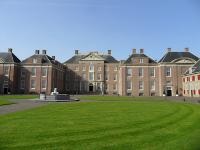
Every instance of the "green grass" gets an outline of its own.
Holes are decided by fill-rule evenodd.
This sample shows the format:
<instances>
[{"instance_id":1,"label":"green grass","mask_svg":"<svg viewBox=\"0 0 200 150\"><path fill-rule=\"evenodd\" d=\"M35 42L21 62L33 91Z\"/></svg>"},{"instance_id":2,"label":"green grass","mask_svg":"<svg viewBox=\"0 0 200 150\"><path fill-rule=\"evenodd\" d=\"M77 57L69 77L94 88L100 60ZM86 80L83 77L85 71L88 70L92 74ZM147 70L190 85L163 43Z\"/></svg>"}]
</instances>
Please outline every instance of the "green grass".
<instances>
[{"instance_id":1,"label":"green grass","mask_svg":"<svg viewBox=\"0 0 200 150\"><path fill-rule=\"evenodd\" d=\"M158 100L162 99L158 97L139 97L123 96L106 96L108 95L104 96L100 96L96 95L98 96L94 95L95 96L88 95L90 96L86 95L81 95L83 96L76 96L82 100L88 100L103 101L123 101L138 100L148 100L146 99L151 100Z\"/></svg>"},{"instance_id":2,"label":"green grass","mask_svg":"<svg viewBox=\"0 0 200 150\"><path fill-rule=\"evenodd\" d=\"M102 102L89 102L85 103L81 102L69 103L57 103L51 104L30 110L15 113L6 115L0 116L0 149L26 150L37 149L52 149L95 150L124 150L135 149L158 150L184 150L191 150L200 149L200 145L199 141L200 137L200 106L195 104L179 103L160 101L142 100L144 101L124 101Z\"/></svg>"},{"instance_id":3,"label":"green grass","mask_svg":"<svg viewBox=\"0 0 200 150\"><path fill-rule=\"evenodd\" d=\"M23 99L31 99L38 98L38 95L1 95L0 98L0 106L3 105L9 105L14 103L12 102L8 101L12 99L18 100Z\"/></svg>"},{"instance_id":4,"label":"green grass","mask_svg":"<svg viewBox=\"0 0 200 150\"><path fill-rule=\"evenodd\" d=\"M0 99L0 106L4 105L8 105L13 104L13 103L7 100Z\"/></svg>"}]
</instances>

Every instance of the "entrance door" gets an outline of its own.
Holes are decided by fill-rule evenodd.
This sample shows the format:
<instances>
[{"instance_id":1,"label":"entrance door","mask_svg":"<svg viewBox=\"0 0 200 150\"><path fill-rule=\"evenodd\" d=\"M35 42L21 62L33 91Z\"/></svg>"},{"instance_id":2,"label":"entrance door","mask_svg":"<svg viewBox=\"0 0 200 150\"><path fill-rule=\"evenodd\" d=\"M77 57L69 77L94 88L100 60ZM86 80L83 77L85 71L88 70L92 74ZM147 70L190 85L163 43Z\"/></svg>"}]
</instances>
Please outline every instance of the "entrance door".
<instances>
[{"instance_id":1,"label":"entrance door","mask_svg":"<svg viewBox=\"0 0 200 150\"><path fill-rule=\"evenodd\" d=\"M166 95L168 96L172 96L172 88L170 87L166 87Z\"/></svg>"},{"instance_id":2,"label":"entrance door","mask_svg":"<svg viewBox=\"0 0 200 150\"><path fill-rule=\"evenodd\" d=\"M89 85L89 92L93 92L93 84L91 82Z\"/></svg>"},{"instance_id":3,"label":"entrance door","mask_svg":"<svg viewBox=\"0 0 200 150\"><path fill-rule=\"evenodd\" d=\"M4 88L4 94L8 94L8 88Z\"/></svg>"}]
</instances>

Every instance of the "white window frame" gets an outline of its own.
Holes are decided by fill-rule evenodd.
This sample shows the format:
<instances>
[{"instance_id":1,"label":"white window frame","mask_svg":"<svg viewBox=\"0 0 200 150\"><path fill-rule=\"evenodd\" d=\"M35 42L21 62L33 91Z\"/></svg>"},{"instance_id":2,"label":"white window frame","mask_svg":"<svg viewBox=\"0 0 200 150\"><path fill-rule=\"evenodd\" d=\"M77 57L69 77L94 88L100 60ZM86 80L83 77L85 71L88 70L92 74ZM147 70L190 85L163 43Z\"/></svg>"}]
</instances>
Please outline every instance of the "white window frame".
<instances>
[{"instance_id":1,"label":"white window frame","mask_svg":"<svg viewBox=\"0 0 200 150\"><path fill-rule=\"evenodd\" d=\"M4 76L9 76L9 66L4 66L3 69Z\"/></svg>"},{"instance_id":2,"label":"white window frame","mask_svg":"<svg viewBox=\"0 0 200 150\"><path fill-rule=\"evenodd\" d=\"M165 69L165 73L166 77L171 77L171 72L172 68L170 67L166 67ZM168 74L169 72L169 76ZM168 71L168 69L169 69L169 70Z\"/></svg>"},{"instance_id":3,"label":"white window frame","mask_svg":"<svg viewBox=\"0 0 200 150\"><path fill-rule=\"evenodd\" d=\"M32 79L31 82L30 87L31 85L31 89L36 89L36 81ZM32 86L32 81L34 81L34 86Z\"/></svg>"},{"instance_id":4,"label":"white window frame","mask_svg":"<svg viewBox=\"0 0 200 150\"><path fill-rule=\"evenodd\" d=\"M155 77L155 67L151 67L150 70L150 75L151 77ZM152 72L153 69L153 75L151 74Z\"/></svg>"},{"instance_id":5,"label":"white window frame","mask_svg":"<svg viewBox=\"0 0 200 150\"><path fill-rule=\"evenodd\" d=\"M127 88L126 86L127 90L132 90L132 81L127 81ZM130 82L130 88L128 85Z\"/></svg>"},{"instance_id":6,"label":"white window frame","mask_svg":"<svg viewBox=\"0 0 200 150\"><path fill-rule=\"evenodd\" d=\"M31 75L32 77L36 77L37 71L35 67L32 67L31 70ZM33 68L34 70L34 75L33 72Z\"/></svg>"},{"instance_id":7,"label":"white window frame","mask_svg":"<svg viewBox=\"0 0 200 150\"><path fill-rule=\"evenodd\" d=\"M138 68L138 75L139 77L143 77L144 74L142 73L144 72L143 69L144 68ZM141 72L140 73L140 71L141 71Z\"/></svg>"},{"instance_id":8,"label":"white window frame","mask_svg":"<svg viewBox=\"0 0 200 150\"><path fill-rule=\"evenodd\" d=\"M150 83L150 89L151 91L155 91L155 80L151 80ZM153 84L152 85L152 83L153 83ZM152 89L152 87L153 87L153 88Z\"/></svg>"},{"instance_id":9,"label":"white window frame","mask_svg":"<svg viewBox=\"0 0 200 150\"><path fill-rule=\"evenodd\" d=\"M138 86L139 90L144 90L144 82L143 81L139 81L139 88Z\"/></svg>"},{"instance_id":10,"label":"white window frame","mask_svg":"<svg viewBox=\"0 0 200 150\"><path fill-rule=\"evenodd\" d=\"M45 68L42 68L42 77L47 77L47 73L48 71L47 70L49 69ZM43 72L45 69L45 74L43 74Z\"/></svg>"},{"instance_id":11,"label":"white window frame","mask_svg":"<svg viewBox=\"0 0 200 150\"><path fill-rule=\"evenodd\" d=\"M132 76L132 68L127 68L127 76L130 77ZM130 72L129 73L129 71L130 71Z\"/></svg>"},{"instance_id":12,"label":"white window frame","mask_svg":"<svg viewBox=\"0 0 200 150\"><path fill-rule=\"evenodd\" d=\"M41 84L42 89L46 89L47 87L47 80L43 80L42 79ZM45 86L43 88L43 81L45 81Z\"/></svg>"},{"instance_id":13,"label":"white window frame","mask_svg":"<svg viewBox=\"0 0 200 150\"><path fill-rule=\"evenodd\" d=\"M20 89L25 89L25 80L21 80L20 83ZM22 83L23 83L23 84L22 85Z\"/></svg>"},{"instance_id":14,"label":"white window frame","mask_svg":"<svg viewBox=\"0 0 200 150\"><path fill-rule=\"evenodd\" d=\"M33 64L36 64L37 62L37 58L33 58Z\"/></svg>"}]
</instances>

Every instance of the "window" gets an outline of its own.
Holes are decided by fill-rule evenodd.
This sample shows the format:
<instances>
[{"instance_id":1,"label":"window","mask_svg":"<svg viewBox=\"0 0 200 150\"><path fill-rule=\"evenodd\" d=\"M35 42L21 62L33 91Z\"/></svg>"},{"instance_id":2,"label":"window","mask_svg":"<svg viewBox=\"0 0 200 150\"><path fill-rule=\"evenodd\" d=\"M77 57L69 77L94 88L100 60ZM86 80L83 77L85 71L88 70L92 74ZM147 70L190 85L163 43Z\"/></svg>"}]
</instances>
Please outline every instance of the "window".
<instances>
[{"instance_id":1,"label":"window","mask_svg":"<svg viewBox=\"0 0 200 150\"><path fill-rule=\"evenodd\" d=\"M109 90L108 89L108 85L106 84L104 84L105 91Z\"/></svg>"},{"instance_id":2,"label":"window","mask_svg":"<svg viewBox=\"0 0 200 150\"><path fill-rule=\"evenodd\" d=\"M97 90L100 91L101 91L101 84L99 83L97 83Z\"/></svg>"},{"instance_id":3,"label":"window","mask_svg":"<svg viewBox=\"0 0 200 150\"><path fill-rule=\"evenodd\" d=\"M155 80L151 80L150 83L150 88L151 90L155 90Z\"/></svg>"},{"instance_id":4,"label":"window","mask_svg":"<svg viewBox=\"0 0 200 150\"><path fill-rule=\"evenodd\" d=\"M167 77L171 77L171 67L166 67L166 71L165 69L166 75Z\"/></svg>"},{"instance_id":5,"label":"window","mask_svg":"<svg viewBox=\"0 0 200 150\"><path fill-rule=\"evenodd\" d=\"M79 67L77 66L75 66L75 71L79 71Z\"/></svg>"},{"instance_id":6,"label":"window","mask_svg":"<svg viewBox=\"0 0 200 150\"><path fill-rule=\"evenodd\" d=\"M139 68L139 76L142 77L143 75L143 68Z\"/></svg>"},{"instance_id":7,"label":"window","mask_svg":"<svg viewBox=\"0 0 200 150\"><path fill-rule=\"evenodd\" d=\"M144 96L144 93L139 93L139 96Z\"/></svg>"},{"instance_id":8,"label":"window","mask_svg":"<svg viewBox=\"0 0 200 150\"><path fill-rule=\"evenodd\" d=\"M83 66L82 69L82 71L86 71L86 66Z\"/></svg>"},{"instance_id":9,"label":"window","mask_svg":"<svg viewBox=\"0 0 200 150\"><path fill-rule=\"evenodd\" d=\"M37 59L35 58L33 58L33 62L34 64L37 63Z\"/></svg>"},{"instance_id":10,"label":"window","mask_svg":"<svg viewBox=\"0 0 200 150\"><path fill-rule=\"evenodd\" d=\"M32 68L31 74L34 78L36 75L36 68Z\"/></svg>"},{"instance_id":11,"label":"window","mask_svg":"<svg viewBox=\"0 0 200 150\"><path fill-rule=\"evenodd\" d=\"M20 87L21 89L25 89L25 80L21 80Z\"/></svg>"},{"instance_id":12,"label":"window","mask_svg":"<svg viewBox=\"0 0 200 150\"><path fill-rule=\"evenodd\" d=\"M114 74L113 76L113 80L116 81L117 79L117 74Z\"/></svg>"},{"instance_id":13,"label":"window","mask_svg":"<svg viewBox=\"0 0 200 150\"><path fill-rule=\"evenodd\" d=\"M92 64L90 64L89 71L94 71L94 65Z\"/></svg>"},{"instance_id":14,"label":"window","mask_svg":"<svg viewBox=\"0 0 200 150\"><path fill-rule=\"evenodd\" d=\"M192 81L195 81L195 76L192 76Z\"/></svg>"},{"instance_id":15,"label":"window","mask_svg":"<svg viewBox=\"0 0 200 150\"><path fill-rule=\"evenodd\" d=\"M131 68L127 68L127 76L132 76L132 69Z\"/></svg>"},{"instance_id":16,"label":"window","mask_svg":"<svg viewBox=\"0 0 200 150\"><path fill-rule=\"evenodd\" d=\"M25 77L26 73L25 70L21 70L21 77Z\"/></svg>"},{"instance_id":17,"label":"window","mask_svg":"<svg viewBox=\"0 0 200 150\"><path fill-rule=\"evenodd\" d=\"M42 80L42 89L46 89L47 83L47 81L46 80Z\"/></svg>"},{"instance_id":18,"label":"window","mask_svg":"<svg viewBox=\"0 0 200 150\"><path fill-rule=\"evenodd\" d=\"M113 84L113 90L116 91L117 89L117 84L115 84L117 83Z\"/></svg>"},{"instance_id":19,"label":"window","mask_svg":"<svg viewBox=\"0 0 200 150\"><path fill-rule=\"evenodd\" d=\"M143 90L143 81L139 81L139 90Z\"/></svg>"},{"instance_id":20,"label":"window","mask_svg":"<svg viewBox=\"0 0 200 150\"><path fill-rule=\"evenodd\" d=\"M9 75L9 67L8 66L4 66L4 75L7 76Z\"/></svg>"},{"instance_id":21,"label":"window","mask_svg":"<svg viewBox=\"0 0 200 150\"><path fill-rule=\"evenodd\" d=\"M35 89L36 85L35 80L31 80L31 89Z\"/></svg>"},{"instance_id":22,"label":"window","mask_svg":"<svg viewBox=\"0 0 200 150\"><path fill-rule=\"evenodd\" d=\"M42 68L42 76L45 77L47 76L47 68Z\"/></svg>"},{"instance_id":23,"label":"window","mask_svg":"<svg viewBox=\"0 0 200 150\"><path fill-rule=\"evenodd\" d=\"M151 77L155 77L155 68L150 68L150 75Z\"/></svg>"},{"instance_id":24,"label":"window","mask_svg":"<svg viewBox=\"0 0 200 150\"><path fill-rule=\"evenodd\" d=\"M139 59L141 60L138 62L143 63L143 59Z\"/></svg>"},{"instance_id":25,"label":"window","mask_svg":"<svg viewBox=\"0 0 200 150\"><path fill-rule=\"evenodd\" d=\"M118 70L118 66L115 66L114 69L114 71L117 71Z\"/></svg>"},{"instance_id":26,"label":"window","mask_svg":"<svg viewBox=\"0 0 200 150\"><path fill-rule=\"evenodd\" d=\"M97 75L97 80L101 80L101 74L99 72Z\"/></svg>"},{"instance_id":27,"label":"window","mask_svg":"<svg viewBox=\"0 0 200 150\"><path fill-rule=\"evenodd\" d=\"M185 78L183 78L183 82L185 82Z\"/></svg>"},{"instance_id":28,"label":"window","mask_svg":"<svg viewBox=\"0 0 200 150\"><path fill-rule=\"evenodd\" d=\"M85 80L86 78L86 74L84 72L82 75L82 79Z\"/></svg>"},{"instance_id":29,"label":"window","mask_svg":"<svg viewBox=\"0 0 200 150\"><path fill-rule=\"evenodd\" d=\"M94 72L89 72L89 80L94 80Z\"/></svg>"},{"instance_id":30,"label":"window","mask_svg":"<svg viewBox=\"0 0 200 150\"><path fill-rule=\"evenodd\" d=\"M132 90L132 82L131 81L127 81L127 90Z\"/></svg>"}]
</instances>

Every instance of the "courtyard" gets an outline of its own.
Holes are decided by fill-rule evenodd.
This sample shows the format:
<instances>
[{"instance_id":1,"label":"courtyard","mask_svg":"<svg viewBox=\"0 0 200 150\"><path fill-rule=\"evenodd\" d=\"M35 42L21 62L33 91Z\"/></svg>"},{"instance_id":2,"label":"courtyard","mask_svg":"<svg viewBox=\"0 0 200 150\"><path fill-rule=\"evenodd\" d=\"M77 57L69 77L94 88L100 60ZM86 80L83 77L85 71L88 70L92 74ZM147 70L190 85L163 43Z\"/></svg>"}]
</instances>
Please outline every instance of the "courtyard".
<instances>
[{"instance_id":1,"label":"courtyard","mask_svg":"<svg viewBox=\"0 0 200 150\"><path fill-rule=\"evenodd\" d=\"M117 149L151 149L155 150L166 149L199 149L200 127L200 105L191 103L166 100L156 97L128 97L106 96L80 96L81 102L55 103L49 103L25 110L21 110L14 112L0 115L0 149L25 149L79 149L87 150L100 149L104 150ZM38 102L33 98L39 98L36 96L22 96L2 97L1 95L0 100L7 104L0 106L0 109L5 106L11 106L16 104L8 104L10 103L17 103L21 101L25 101ZM22 100L24 99L33 99L31 100Z\"/></svg>"}]
</instances>

